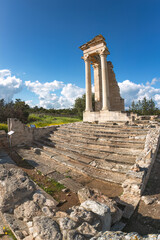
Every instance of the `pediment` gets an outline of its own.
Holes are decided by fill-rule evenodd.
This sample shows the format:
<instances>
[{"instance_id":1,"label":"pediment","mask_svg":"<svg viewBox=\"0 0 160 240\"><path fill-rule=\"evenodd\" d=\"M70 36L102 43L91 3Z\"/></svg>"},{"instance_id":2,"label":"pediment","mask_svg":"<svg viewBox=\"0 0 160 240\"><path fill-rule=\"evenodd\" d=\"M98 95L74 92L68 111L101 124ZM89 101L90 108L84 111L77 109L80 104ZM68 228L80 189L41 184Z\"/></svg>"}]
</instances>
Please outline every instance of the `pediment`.
<instances>
[{"instance_id":1,"label":"pediment","mask_svg":"<svg viewBox=\"0 0 160 240\"><path fill-rule=\"evenodd\" d=\"M98 44L103 43L106 45L105 38L100 34L96 36L91 40L79 47L82 51L87 49Z\"/></svg>"}]
</instances>

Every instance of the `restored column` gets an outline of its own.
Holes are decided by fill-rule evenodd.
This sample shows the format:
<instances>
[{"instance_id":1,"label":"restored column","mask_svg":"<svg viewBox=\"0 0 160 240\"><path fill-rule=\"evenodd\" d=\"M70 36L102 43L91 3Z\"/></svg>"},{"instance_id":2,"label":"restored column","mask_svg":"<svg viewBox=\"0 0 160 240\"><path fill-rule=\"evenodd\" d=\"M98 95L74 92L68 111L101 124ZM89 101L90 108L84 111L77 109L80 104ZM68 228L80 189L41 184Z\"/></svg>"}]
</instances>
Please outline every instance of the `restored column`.
<instances>
[{"instance_id":1,"label":"restored column","mask_svg":"<svg viewBox=\"0 0 160 240\"><path fill-rule=\"evenodd\" d=\"M109 110L110 106L109 99L109 88L108 75L107 64L106 59L107 55L107 51L105 50L100 53L101 63L102 79L102 110Z\"/></svg>"},{"instance_id":2,"label":"restored column","mask_svg":"<svg viewBox=\"0 0 160 240\"><path fill-rule=\"evenodd\" d=\"M94 74L94 82L95 98L95 111L100 111L102 108L102 83L101 74L100 63L95 63L93 64Z\"/></svg>"},{"instance_id":3,"label":"restored column","mask_svg":"<svg viewBox=\"0 0 160 240\"><path fill-rule=\"evenodd\" d=\"M84 57L85 65L85 71L86 87L86 107L85 111L92 111L92 97L91 82L91 75L90 62L89 57Z\"/></svg>"}]
</instances>

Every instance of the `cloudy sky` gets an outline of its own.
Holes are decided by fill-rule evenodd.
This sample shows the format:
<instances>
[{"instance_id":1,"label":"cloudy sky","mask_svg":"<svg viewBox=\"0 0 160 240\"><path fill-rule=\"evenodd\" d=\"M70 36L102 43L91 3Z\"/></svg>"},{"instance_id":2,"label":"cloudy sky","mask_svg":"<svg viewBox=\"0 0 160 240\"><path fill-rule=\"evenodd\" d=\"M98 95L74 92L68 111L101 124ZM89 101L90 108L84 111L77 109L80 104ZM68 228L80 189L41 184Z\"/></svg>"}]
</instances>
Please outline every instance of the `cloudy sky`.
<instances>
[{"instance_id":1,"label":"cloudy sky","mask_svg":"<svg viewBox=\"0 0 160 240\"><path fill-rule=\"evenodd\" d=\"M0 99L4 98L7 102L19 98L26 101L29 105L33 106L37 105L47 108L65 108L72 107L76 98L82 95L85 91L85 82L84 63L81 58L82 52L78 47L90 40L96 35L101 34L105 37L110 53L108 60L112 61L122 97L124 98L126 107L130 105L133 100L138 100L144 97L151 98L155 101L158 107L160 107L160 29L160 0L112 0L99 0L98 2L94 0L34 0L0 0L0 8L1 10L0 19ZM93 83L93 71L92 73L92 85Z\"/></svg>"}]
</instances>

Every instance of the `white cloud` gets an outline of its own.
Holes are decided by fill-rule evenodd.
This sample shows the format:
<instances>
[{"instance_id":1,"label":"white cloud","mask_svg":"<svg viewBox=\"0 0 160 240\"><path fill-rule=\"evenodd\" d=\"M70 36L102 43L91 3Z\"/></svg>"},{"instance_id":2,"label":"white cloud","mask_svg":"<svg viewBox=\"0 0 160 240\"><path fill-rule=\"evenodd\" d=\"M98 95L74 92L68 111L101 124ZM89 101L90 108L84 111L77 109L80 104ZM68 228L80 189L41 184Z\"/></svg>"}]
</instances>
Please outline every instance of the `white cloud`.
<instances>
[{"instance_id":1,"label":"white cloud","mask_svg":"<svg viewBox=\"0 0 160 240\"><path fill-rule=\"evenodd\" d=\"M4 70L0 70L0 99L5 99L6 103L7 102L11 101L14 95L15 94L19 93L22 89L22 80L19 78L14 77L16 76L11 76L11 71L7 69L2 69Z\"/></svg>"},{"instance_id":2,"label":"white cloud","mask_svg":"<svg viewBox=\"0 0 160 240\"><path fill-rule=\"evenodd\" d=\"M33 100L27 100L24 102L30 106L30 107L34 107L36 105L33 104Z\"/></svg>"},{"instance_id":3,"label":"white cloud","mask_svg":"<svg viewBox=\"0 0 160 240\"><path fill-rule=\"evenodd\" d=\"M159 80L157 78L153 78L151 82L151 85L153 85Z\"/></svg>"},{"instance_id":4,"label":"white cloud","mask_svg":"<svg viewBox=\"0 0 160 240\"><path fill-rule=\"evenodd\" d=\"M62 82L55 80L52 82L41 83L38 81L34 82L28 81L25 82L25 84L29 90L33 92L38 96L39 100L39 105L40 107L49 108L67 108L72 107L76 98L82 96L82 95L85 91L86 90L70 83L69 84L65 84ZM61 91L61 95L59 96L58 97L55 93L55 91L59 89L63 89Z\"/></svg>"},{"instance_id":5,"label":"white cloud","mask_svg":"<svg viewBox=\"0 0 160 240\"><path fill-rule=\"evenodd\" d=\"M138 84L134 83L129 80L126 80L121 83L118 83L120 88L121 96L125 99L125 103L126 107L130 106L133 100L136 102L136 101L141 100L145 97L148 99L150 99L152 98L155 102L158 108L159 106L160 108L160 89L152 86L154 84L159 80L155 78L153 79L152 79L151 83L148 83L147 81L146 85L142 84Z\"/></svg>"},{"instance_id":6,"label":"white cloud","mask_svg":"<svg viewBox=\"0 0 160 240\"><path fill-rule=\"evenodd\" d=\"M70 84L65 85L62 90L61 93L62 95L59 100L60 104L64 107L68 105L70 107L72 107L74 104L76 98L80 97L85 93L85 89L79 87L73 84L69 83Z\"/></svg>"}]
</instances>

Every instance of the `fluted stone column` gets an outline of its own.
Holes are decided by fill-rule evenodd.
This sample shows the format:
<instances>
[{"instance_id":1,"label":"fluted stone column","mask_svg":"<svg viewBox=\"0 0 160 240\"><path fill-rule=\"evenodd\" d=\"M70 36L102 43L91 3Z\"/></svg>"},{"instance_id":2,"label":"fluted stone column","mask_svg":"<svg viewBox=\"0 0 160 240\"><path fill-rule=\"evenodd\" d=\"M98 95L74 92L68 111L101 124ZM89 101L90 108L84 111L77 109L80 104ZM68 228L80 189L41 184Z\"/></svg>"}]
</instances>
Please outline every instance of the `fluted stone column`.
<instances>
[{"instance_id":1,"label":"fluted stone column","mask_svg":"<svg viewBox=\"0 0 160 240\"><path fill-rule=\"evenodd\" d=\"M86 107L85 111L92 111L92 97L91 82L91 74L90 61L88 57L86 57L85 59L84 57L85 65L85 71L86 87Z\"/></svg>"},{"instance_id":2,"label":"fluted stone column","mask_svg":"<svg viewBox=\"0 0 160 240\"><path fill-rule=\"evenodd\" d=\"M101 52L103 53L100 53L101 64L102 78L102 110L109 110L110 106L109 99L109 88L108 75L107 64L106 60L107 54L106 52Z\"/></svg>"},{"instance_id":3,"label":"fluted stone column","mask_svg":"<svg viewBox=\"0 0 160 240\"><path fill-rule=\"evenodd\" d=\"M100 111L102 108L102 83L101 74L100 63L95 63L93 64L94 74L94 82L95 98L95 111Z\"/></svg>"}]
</instances>

